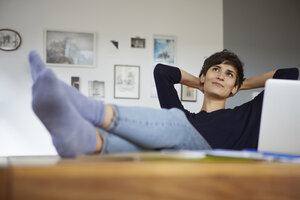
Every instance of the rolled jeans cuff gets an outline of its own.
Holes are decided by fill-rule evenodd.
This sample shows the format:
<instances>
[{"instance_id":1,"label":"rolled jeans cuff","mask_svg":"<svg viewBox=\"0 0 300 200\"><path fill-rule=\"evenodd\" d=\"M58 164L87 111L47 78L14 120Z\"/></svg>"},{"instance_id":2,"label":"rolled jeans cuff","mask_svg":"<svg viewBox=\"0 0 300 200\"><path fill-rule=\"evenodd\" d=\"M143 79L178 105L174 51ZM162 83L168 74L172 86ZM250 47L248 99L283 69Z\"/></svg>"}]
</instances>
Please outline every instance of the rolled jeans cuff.
<instances>
[{"instance_id":1,"label":"rolled jeans cuff","mask_svg":"<svg viewBox=\"0 0 300 200\"><path fill-rule=\"evenodd\" d=\"M111 106L112 106L114 114L112 121L109 126L110 127L108 127L104 130L110 131L114 129L118 124L119 120L119 111L117 106L112 104Z\"/></svg>"},{"instance_id":2,"label":"rolled jeans cuff","mask_svg":"<svg viewBox=\"0 0 300 200\"><path fill-rule=\"evenodd\" d=\"M100 150L99 154L103 154L107 153L107 152L108 136L106 131L102 130L104 129L97 128L98 132L100 135L102 140L102 144L101 151Z\"/></svg>"}]
</instances>

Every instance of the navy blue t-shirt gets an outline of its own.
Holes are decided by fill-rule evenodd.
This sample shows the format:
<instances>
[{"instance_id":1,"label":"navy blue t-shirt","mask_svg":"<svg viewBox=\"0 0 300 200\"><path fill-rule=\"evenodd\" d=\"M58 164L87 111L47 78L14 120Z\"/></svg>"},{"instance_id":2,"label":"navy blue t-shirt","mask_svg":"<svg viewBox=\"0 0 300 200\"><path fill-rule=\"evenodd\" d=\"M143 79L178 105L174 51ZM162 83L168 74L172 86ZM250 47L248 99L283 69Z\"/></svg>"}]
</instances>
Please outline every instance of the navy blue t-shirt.
<instances>
[{"instance_id":1,"label":"navy blue t-shirt","mask_svg":"<svg viewBox=\"0 0 300 200\"><path fill-rule=\"evenodd\" d=\"M263 91L252 100L232 109L223 109L212 112L201 111L198 113L192 113L185 109L182 104L174 87L174 84L180 83L181 77L180 68L159 64L154 68L154 74L157 91L161 107L169 109L172 108L177 108L183 111L190 122L207 141L213 149L219 148L224 149L230 149L239 150L247 148L257 149L260 123L262 106L264 91ZM297 68L289 68L287 69L281 69L277 70L273 77L276 79L292 79L297 80L299 72Z\"/></svg>"}]
</instances>

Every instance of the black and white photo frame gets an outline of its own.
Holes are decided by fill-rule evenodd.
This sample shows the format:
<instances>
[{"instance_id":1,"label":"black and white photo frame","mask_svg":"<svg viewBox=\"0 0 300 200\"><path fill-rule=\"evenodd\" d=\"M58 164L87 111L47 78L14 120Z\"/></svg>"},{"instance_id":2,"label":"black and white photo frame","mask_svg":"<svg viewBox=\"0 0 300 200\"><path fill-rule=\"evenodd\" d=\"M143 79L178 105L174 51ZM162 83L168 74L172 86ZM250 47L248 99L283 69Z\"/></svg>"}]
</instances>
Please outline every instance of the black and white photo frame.
<instances>
[{"instance_id":1,"label":"black and white photo frame","mask_svg":"<svg viewBox=\"0 0 300 200\"><path fill-rule=\"evenodd\" d=\"M16 31L11 29L0 29L0 50L7 51L14 51L18 49L21 45L22 41L21 35Z\"/></svg>"},{"instance_id":2,"label":"black and white photo frame","mask_svg":"<svg viewBox=\"0 0 300 200\"><path fill-rule=\"evenodd\" d=\"M99 81L96 80L92 81L88 81L88 96L94 99L99 100L103 100L105 97L105 82L103 81Z\"/></svg>"},{"instance_id":3,"label":"black and white photo frame","mask_svg":"<svg viewBox=\"0 0 300 200\"><path fill-rule=\"evenodd\" d=\"M80 77L75 76L77 77L73 76L71 78L71 86L75 87L76 89L80 91Z\"/></svg>"},{"instance_id":4,"label":"black and white photo frame","mask_svg":"<svg viewBox=\"0 0 300 200\"><path fill-rule=\"evenodd\" d=\"M91 68L96 67L96 33L92 32L77 32L73 31L51 30L44 30L44 53L46 64L50 66L65 67L76 67Z\"/></svg>"},{"instance_id":5,"label":"black and white photo frame","mask_svg":"<svg viewBox=\"0 0 300 200\"><path fill-rule=\"evenodd\" d=\"M121 99L139 99L140 97L140 68L139 66L131 65L115 65L114 68L114 98Z\"/></svg>"},{"instance_id":6,"label":"black and white photo frame","mask_svg":"<svg viewBox=\"0 0 300 200\"><path fill-rule=\"evenodd\" d=\"M131 38L131 47L134 48L145 48L146 46L146 40L145 38L135 37L136 38Z\"/></svg>"}]
</instances>

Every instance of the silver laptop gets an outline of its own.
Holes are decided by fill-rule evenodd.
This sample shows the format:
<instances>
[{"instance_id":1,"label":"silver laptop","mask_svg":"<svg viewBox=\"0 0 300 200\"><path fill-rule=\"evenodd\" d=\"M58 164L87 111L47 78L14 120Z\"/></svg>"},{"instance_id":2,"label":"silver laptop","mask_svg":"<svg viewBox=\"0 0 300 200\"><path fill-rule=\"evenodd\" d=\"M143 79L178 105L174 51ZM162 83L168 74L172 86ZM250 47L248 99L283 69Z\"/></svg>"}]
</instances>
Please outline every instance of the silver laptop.
<instances>
[{"instance_id":1,"label":"silver laptop","mask_svg":"<svg viewBox=\"0 0 300 200\"><path fill-rule=\"evenodd\" d=\"M261 122L258 146L258 150L261 151L289 154L300 155L300 81L294 80L289 80L269 79L266 83L263 104Z\"/></svg>"}]
</instances>

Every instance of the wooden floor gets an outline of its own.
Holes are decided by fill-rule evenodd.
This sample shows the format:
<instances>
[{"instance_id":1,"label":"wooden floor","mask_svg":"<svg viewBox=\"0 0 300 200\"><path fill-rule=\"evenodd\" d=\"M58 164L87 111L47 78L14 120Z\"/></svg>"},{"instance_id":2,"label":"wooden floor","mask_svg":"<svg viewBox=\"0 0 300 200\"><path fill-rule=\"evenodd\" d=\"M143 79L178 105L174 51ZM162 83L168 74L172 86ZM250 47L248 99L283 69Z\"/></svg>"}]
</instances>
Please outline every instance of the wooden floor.
<instances>
[{"instance_id":1,"label":"wooden floor","mask_svg":"<svg viewBox=\"0 0 300 200\"><path fill-rule=\"evenodd\" d=\"M263 162L250 162L228 161L215 162L159 161L152 162L133 159L123 157L118 159L107 156L87 156L74 159L63 159L47 156L49 157L16 157L0 158L0 199L7 200L45 200L50 199L57 200L96 199L94 200L108 199L112 200L117 199L137 199L141 200L156 199L204 199L208 200L221 199L267 199L274 200L291 199L300 200L300 164L294 164Z\"/></svg>"}]
</instances>

